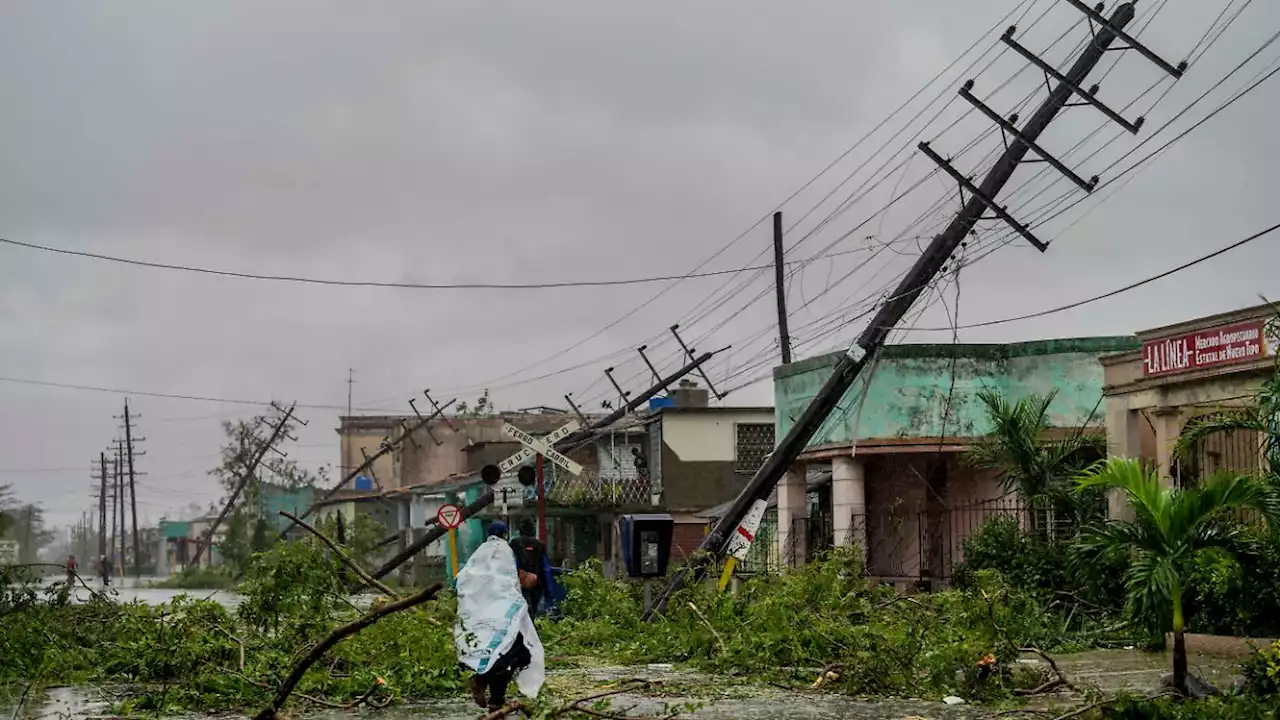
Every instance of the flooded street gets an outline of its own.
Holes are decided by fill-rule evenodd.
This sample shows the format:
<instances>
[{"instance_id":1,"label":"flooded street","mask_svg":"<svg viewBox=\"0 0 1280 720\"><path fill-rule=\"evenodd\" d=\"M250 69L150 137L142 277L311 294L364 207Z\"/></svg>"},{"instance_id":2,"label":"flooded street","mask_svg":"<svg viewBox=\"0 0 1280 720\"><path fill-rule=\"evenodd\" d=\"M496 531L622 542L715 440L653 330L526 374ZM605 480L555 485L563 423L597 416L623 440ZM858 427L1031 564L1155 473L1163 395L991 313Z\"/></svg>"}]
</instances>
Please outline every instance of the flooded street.
<instances>
[{"instance_id":1,"label":"flooded street","mask_svg":"<svg viewBox=\"0 0 1280 720\"><path fill-rule=\"evenodd\" d=\"M698 710L680 716L708 720L837 720L972 720L995 717L1009 706L995 707L944 704L939 698L866 700L758 684L749 684L679 669L605 666L549 670L546 690L558 698L569 699L587 696L607 685L625 679L639 678L662 683L661 688L617 695L612 707L636 713L663 714L664 704L695 703ZM1160 689L1160 678L1169 668L1168 656L1134 650L1107 650L1059 656L1055 658L1072 682L1083 688L1091 686L1110 694L1121 690L1150 694ZM89 720L110 716L108 694L91 688L53 688L41 697L29 697L17 717L32 720ZM427 717L456 720L476 719L481 713L463 697L459 687L459 698L388 708L377 715L392 720ZM1190 663L1194 672L1223 688L1229 687L1235 666L1232 661L1193 656ZM1069 707L1081 701L1078 695L1056 694L1033 699L1029 707L1050 710ZM316 720L339 720L369 713L306 709L306 704L297 704L302 716ZM11 717L22 687L10 687L8 696L0 698L0 717ZM227 715L205 715L214 719Z\"/></svg>"}]
</instances>

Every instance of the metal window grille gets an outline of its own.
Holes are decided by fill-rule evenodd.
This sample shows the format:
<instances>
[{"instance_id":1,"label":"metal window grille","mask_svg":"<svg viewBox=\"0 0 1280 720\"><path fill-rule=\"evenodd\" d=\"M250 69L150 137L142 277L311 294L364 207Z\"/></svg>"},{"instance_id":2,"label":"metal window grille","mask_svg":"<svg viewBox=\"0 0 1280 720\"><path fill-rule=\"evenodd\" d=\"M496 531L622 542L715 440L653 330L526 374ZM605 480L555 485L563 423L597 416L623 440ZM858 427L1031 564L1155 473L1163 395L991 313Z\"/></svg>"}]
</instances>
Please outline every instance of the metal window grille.
<instances>
[{"instance_id":1,"label":"metal window grille","mask_svg":"<svg viewBox=\"0 0 1280 720\"><path fill-rule=\"evenodd\" d=\"M775 426L771 423L740 423L735 426L736 437L735 448L735 472L739 474L754 475L775 447Z\"/></svg>"}]
</instances>

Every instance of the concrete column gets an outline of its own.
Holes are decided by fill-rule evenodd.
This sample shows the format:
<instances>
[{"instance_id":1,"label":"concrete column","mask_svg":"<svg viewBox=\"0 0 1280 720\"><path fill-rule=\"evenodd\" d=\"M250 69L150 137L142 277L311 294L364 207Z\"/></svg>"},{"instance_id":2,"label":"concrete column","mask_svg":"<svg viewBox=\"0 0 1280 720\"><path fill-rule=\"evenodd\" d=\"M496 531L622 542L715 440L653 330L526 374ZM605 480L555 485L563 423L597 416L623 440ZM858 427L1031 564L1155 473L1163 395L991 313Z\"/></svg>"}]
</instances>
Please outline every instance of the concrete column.
<instances>
[{"instance_id":1,"label":"concrete column","mask_svg":"<svg viewBox=\"0 0 1280 720\"><path fill-rule=\"evenodd\" d=\"M1128 397L1123 396L1106 397L1106 428L1110 456L1141 459L1142 419L1139 412L1129 409ZM1112 490L1108 492L1108 516L1112 519L1127 520L1132 519L1127 497L1122 491Z\"/></svg>"},{"instance_id":2,"label":"concrete column","mask_svg":"<svg viewBox=\"0 0 1280 720\"><path fill-rule=\"evenodd\" d=\"M168 551L168 543L163 534L160 534L155 551L155 566L154 571L156 576L161 577L167 577L170 573Z\"/></svg>"},{"instance_id":3,"label":"concrete column","mask_svg":"<svg viewBox=\"0 0 1280 720\"><path fill-rule=\"evenodd\" d=\"M780 562L783 567L803 565L807 556L804 530L804 523L807 518L806 465L798 464L787 471L778 486L778 524L777 539Z\"/></svg>"},{"instance_id":4,"label":"concrete column","mask_svg":"<svg viewBox=\"0 0 1280 720\"><path fill-rule=\"evenodd\" d=\"M864 554L867 550L865 483L864 466L861 460L850 457L836 457L832 462L832 482L831 491L833 518L833 545L837 547L857 544Z\"/></svg>"},{"instance_id":5,"label":"concrete column","mask_svg":"<svg viewBox=\"0 0 1280 720\"><path fill-rule=\"evenodd\" d=\"M1171 473L1173 457L1173 446L1180 434L1182 429L1181 416L1175 408L1157 408L1152 414L1156 432L1157 456L1157 462L1161 481L1168 487L1173 487L1173 479Z\"/></svg>"}]
</instances>

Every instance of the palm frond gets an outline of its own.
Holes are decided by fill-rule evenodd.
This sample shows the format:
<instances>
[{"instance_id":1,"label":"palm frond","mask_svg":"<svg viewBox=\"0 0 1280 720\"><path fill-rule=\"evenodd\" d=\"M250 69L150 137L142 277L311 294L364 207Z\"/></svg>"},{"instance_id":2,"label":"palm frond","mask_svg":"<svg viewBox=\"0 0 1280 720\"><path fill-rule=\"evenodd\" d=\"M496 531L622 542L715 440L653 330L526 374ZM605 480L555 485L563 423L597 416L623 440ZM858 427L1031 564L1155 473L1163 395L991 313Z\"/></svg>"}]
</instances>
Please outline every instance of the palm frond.
<instances>
[{"instance_id":1,"label":"palm frond","mask_svg":"<svg viewBox=\"0 0 1280 720\"><path fill-rule=\"evenodd\" d=\"M1125 576L1130 617L1149 624L1152 629L1161 630L1167 628L1174 597L1182 591L1177 556L1147 551L1137 552Z\"/></svg>"},{"instance_id":2,"label":"palm frond","mask_svg":"<svg viewBox=\"0 0 1280 720\"><path fill-rule=\"evenodd\" d=\"M1257 406L1223 411L1194 418L1188 422L1173 446L1174 457L1187 458L1193 457L1200 442L1207 438L1226 433L1238 431L1252 431L1266 434L1269 430L1266 418L1259 412Z\"/></svg>"},{"instance_id":3,"label":"palm frond","mask_svg":"<svg viewBox=\"0 0 1280 720\"><path fill-rule=\"evenodd\" d=\"M1280 523L1280 496L1275 488L1258 478L1240 474L1220 473L1212 476L1198 486L1181 490L1174 495L1170 515L1170 533L1177 536L1194 535L1199 528L1229 510L1236 509L1254 510L1260 514L1267 523L1274 526Z\"/></svg>"}]
</instances>

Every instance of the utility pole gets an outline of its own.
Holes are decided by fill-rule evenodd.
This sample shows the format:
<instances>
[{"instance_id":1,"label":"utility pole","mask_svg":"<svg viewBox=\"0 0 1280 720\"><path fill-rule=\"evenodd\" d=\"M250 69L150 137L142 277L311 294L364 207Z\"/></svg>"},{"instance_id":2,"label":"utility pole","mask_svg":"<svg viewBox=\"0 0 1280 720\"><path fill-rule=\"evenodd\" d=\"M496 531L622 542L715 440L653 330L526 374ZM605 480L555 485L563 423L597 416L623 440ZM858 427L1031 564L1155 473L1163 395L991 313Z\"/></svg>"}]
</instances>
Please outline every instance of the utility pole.
<instances>
[{"instance_id":1,"label":"utility pole","mask_svg":"<svg viewBox=\"0 0 1280 720\"><path fill-rule=\"evenodd\" d=\"M117 448L115 458L116 495L117 499L119 528L119 546L120 558L119 575L122 579L126 573L127 563L126 537L127 533L125 518L123 456L123 440L116 439Z\"/></svg>"},{"instance_id":2,"label":"utility pole","mask_svg":"<svg viewBox=\"0 0 1280 720\"><path fill-rule=\"evenodd\" d=\"M98 556L102 557L108 554L107 533L107 508L106 504L107 494L107 474L105 452L101 452L99 460L99 474L98 479L100 480L99 499Z\"/></svg>"},{"instance_id":3,"label":"utility pole","mask_svg":"<svg viewBox=\"0 0 1280 720\"><path fill-rule=\"evenodd\" d=\"M133 553L133 567L135 578L141 577L141 563L140 542L137 523L136 487L134 460L135 455L134 446L134 439L132 435L132 421L127 398L124 405L124 423L127 458L127 467L129 479L129 490L131 510L132 543ZM139 442L146 439L139 437Z\"/></svg>"},{"instance_id":4,"label":"utility pole","mask_svg":"<svg viewBox=\"0 0 1280 720\"><path fill-rule=\"evenodd\" d=\"M792 362L791 346L788 325L784 280L784 260L782 211L776 211L773 216L773 239L775 270L775 289L777 308L781 361L784 366Z\"/></svg>"},{"instance_id":5,"label":"utility pole","mask_svg":"<svg viewBox=\"0 0 1280 720\"><path fill-rule=\"evenodd\" d=\"M284 432L293 415L296 403L286 410L282 410L284 414L277 422L268 439L255 451L254 455L244 466L245 470L221 511L207 530L203 539L197 546L195 554L190 566L197 567L206 547L210 545L215 532L234 506L244 488L254 476L258 466L268 451L274 449L274 445ZM281 410L277 405L276 410Z\"/></svg>"},{"instance_id":6,"label":"utility pole","mask_svg":"<svg viewBox=\"0 0 1280 720\"><path fill-rule=\"evenodd\" d=\"M1050 157L1035 141L1074 94L1111 117L1115 116L1096 99L1096 87L1085 89L1082 84L1118 36L1147 57L1154 56L1121 30L1136 15L1132 1L1118 5L1108 21L1074 0L1068 1L1090 17L1092 37L1065 76L1024 49L1018 51L1059 82L1021 130L1001 118L1006 150L978 187L931 149L927 143L919 143L919 149L949 173L969 196L962 209L942 233L934 238L866 328L833 368L832 374L775 449L706 538L683 572L676 574L660 598L644 616L647 620L664 611L671 596L689 581L700 582L712 560L720 557L730 537L756 500L766 499L835 407L908 310L932 282L984 214L990 211L1043 251L1046 247L997 203L998 194L1031 149L1044 159ZM1017 28L1010 27L1002 39L1017 51L1021 47L1012 39ZM982 104L969 94L973 84L970 80L960 92L972 103ZM1125 125L1135 133L1140 122ZM1178 77L1182 68L1167 67ZM1086 193L1097 183L1084 183Z\"/></svg>"},{"instance_id":7,"label":"utility pole","mask_svg":"<svg viewBox=\"0 0 1280 720\"><path fill-rule=\"evenodd\" d=\"M354 379L354 370L351 368L348 369L348 388L347 417L352 417L352 402Z\"/></svg>"}]
</instances>

